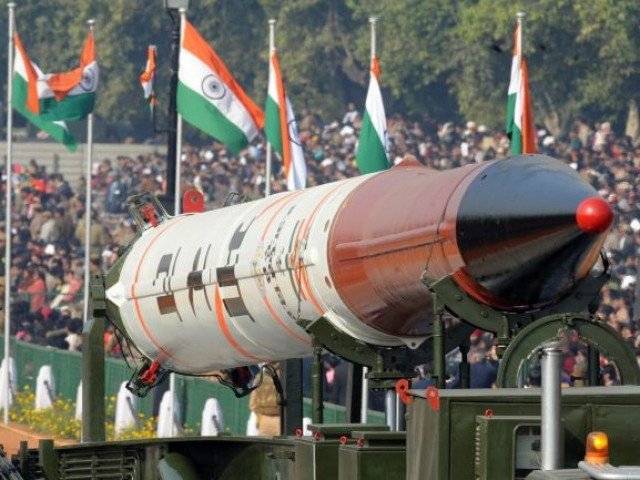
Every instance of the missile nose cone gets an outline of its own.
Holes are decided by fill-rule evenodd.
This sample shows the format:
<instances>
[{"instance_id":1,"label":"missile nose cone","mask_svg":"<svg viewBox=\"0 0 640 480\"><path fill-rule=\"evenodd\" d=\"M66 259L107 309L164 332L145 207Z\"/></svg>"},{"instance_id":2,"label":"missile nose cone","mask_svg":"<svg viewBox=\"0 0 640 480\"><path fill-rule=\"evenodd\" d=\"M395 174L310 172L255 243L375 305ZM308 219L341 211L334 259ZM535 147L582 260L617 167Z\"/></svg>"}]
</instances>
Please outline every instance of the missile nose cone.
<instances>
[{"instance_id":1,"label":"missile nose cone","mask_svg":"<svg viewBox=\"0 0 640 480\"><path fill-rule=\"evenodd\" d=\"M580 229L586 233L601 233L607 230L610 226L613 220L613 213L610 207L606 201L599 197L589 197L581 202L576 210L576 221Z\"/></svg>"},{"instance_id":2,"label":"missile nose cone","mask_svg":"<svg viewBox=\"0 0 640 480\"><path fill-rule=\"evenodd\" d=\"M554 303L573 289L589 272L597 260L608 229L613 219L613 213L607 203L572 169L560 161L544 155L525 155L491 163L470 183L461 202L457 213L456 236L464 266L456 271L457 282L471 295L482 302L498 308L510 310L527 310Z\"/></svg>"}]
</instances>

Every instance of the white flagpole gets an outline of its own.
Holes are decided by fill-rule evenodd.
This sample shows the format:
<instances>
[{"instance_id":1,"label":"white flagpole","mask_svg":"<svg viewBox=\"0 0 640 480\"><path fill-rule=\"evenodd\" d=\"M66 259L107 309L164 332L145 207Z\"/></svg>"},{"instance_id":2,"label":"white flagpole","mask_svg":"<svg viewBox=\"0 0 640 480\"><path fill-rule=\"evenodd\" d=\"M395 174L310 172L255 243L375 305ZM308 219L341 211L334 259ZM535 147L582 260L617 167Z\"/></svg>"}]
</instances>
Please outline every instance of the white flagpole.
<instances>
[{"instance_id":1,"label":"white flagpole","mask_svg":"<svg viewBox=\"0 0 640 480\"><path fill-rule=\"evenodd\" d=\"M519 43L518 47L518 51L521 58L522 58L523 54L523 20L525 16L525 12L520 11L516 14L519 31L519 36L517 39L518 43Z\"/></svg>"},{"instance_id":2,"label":"white flagpole","mask_svg":"<svg viewBox=\"0 0 640 480\"><path fill-rule=\"evenodd\" d=\"M376 55L376 45L377 41L376 32L376 25L378 21L378 17L373 16L369 17L370 29L370 36L371 34L370 42L370 55L372 60Z\"/></svg>"},{"instance_id":3,"label":"white flagpole","mask_svg":"<svg viewBox=\"0 0 640 480\"><path fill-rule=\"evenodd\" d=\"M182 128L182 117L179 112L177 115L176 132L176 156L175 187L174 214L177 215L181 213L181 172ZM184 27L186 20L186 8L179 8L180 20L180 48L181 48L184 31Z\"/></svg>"},{"instance_id":4,"label":"white flagpole","mask_svg":"<svg viewBox=\"0 0 640 480\"><path fill-rule=\"evenodd\" d=\"M174 215L178 216L181 212L181 161L182 139L182 117L178 112L176 127L176 161L175 182ZM169 379L170 384L169 389L171 393L171 414L172 418L171 425L171 436L178 436L178 425L179 419L176 415L177 406L176 373L171 373ZM180 18L180 47L181 49L186 17L186 8L179 8Z\"/></svg>"},{"instance_id":5,"label":"white flagpole","mask_svg":"<svg viewBox=\"0 0 640 480\"><path fill-rule=\"evenodd\" d=\"M5 195L5 255L4 264L5 270L4 274L5 280L4 309L4 361L5 365L4 378L5 387L4 398L4 413L3 418L4 424L8 424L9 420L10 384L10 327L11 257L12 224L11 220L12 208L12 157L13 153L12 130L13 118L12 95L14 41L13 41L15 18L14 20L15 3L11 2L8 5L8 34L7 99L6 144L7 148L5 174L6 174Z\"/></svg>"},{"instance_id":6,"label":"white flagpole","mask_svg":"<svg viewBox=\"0 0 640 480\"><path fill-rule=\"evenodd\" d=\"M367 423L368 402L369 392L368 379L366 376L368 372L368 368L363 365L362 372L362 380L361 403L361 423ZM369 17L370 29L370 55L372 61L376 55L376 25L379 17L372 16Z\"/></svg>"},{"instance_id":7,"label":"white flagpole","mask_svg":"<svg viewBox=\"0 0 640 480\"><path fill-rule=\"evenodd\" d=\"M272 150L270 142L267 141L266 148L265 180L265 198L271 194L272 170ZM271 55L275 50L275 29L276 19L269 19L269 56L268 63L270 72Z\"/></svg>"},{"instance_id":8,"label":"white flagpole","mask_svg":"<svg viewBox=\"0 0 640 480\"><path fill-rule=\"evenodd\" d=\"M93 135L93 114L92 112L87 115L87 145L85 167L85 233L84 272L84 295L83 322L87 322L89 318L89 297L91 240L92 191L91 187L92 165ZM88 19L87 24L90 32L94 32L95 23L95 19Z\"/></svg>"}]
</instances>

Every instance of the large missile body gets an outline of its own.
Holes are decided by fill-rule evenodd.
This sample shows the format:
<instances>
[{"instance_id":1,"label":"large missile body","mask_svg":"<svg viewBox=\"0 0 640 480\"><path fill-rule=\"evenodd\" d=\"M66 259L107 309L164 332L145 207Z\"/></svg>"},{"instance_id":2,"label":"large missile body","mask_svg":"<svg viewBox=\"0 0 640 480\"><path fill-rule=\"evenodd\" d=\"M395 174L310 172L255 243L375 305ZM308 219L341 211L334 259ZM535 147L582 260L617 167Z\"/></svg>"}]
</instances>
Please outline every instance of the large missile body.
<instances>
[{"instance_id":1,"label":"large missile body","mask_svg":"<svg viewBox=\"0 0 640 480\"><path fill-rule=\"evenodd\" d=\"M107 277L108 309L141 352L168 370L192 374L206 374L219 369L311 355L311 340L299 323L325 316L336 328L360 340L379 346L417 345L427 336L432 318L432 296L422 280L452 275L458 285L479 302L498 309L524 311L554 303L569 293L594 265L613 215L607 204L570 168L547 156L531 155L438 171L409 163L385 171L198 214L178 215L142 232L115 269Z\"/></svg>"}]
</instances>

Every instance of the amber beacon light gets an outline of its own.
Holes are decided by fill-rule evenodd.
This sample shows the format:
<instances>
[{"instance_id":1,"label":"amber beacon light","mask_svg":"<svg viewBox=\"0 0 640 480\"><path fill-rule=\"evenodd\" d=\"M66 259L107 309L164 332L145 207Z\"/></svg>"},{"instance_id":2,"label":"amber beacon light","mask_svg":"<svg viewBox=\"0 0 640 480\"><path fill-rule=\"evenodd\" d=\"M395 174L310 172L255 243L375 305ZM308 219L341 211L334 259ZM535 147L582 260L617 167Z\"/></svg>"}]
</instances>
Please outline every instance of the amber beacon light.
<instances>
[{"instance_id":1,"label":"amber beacon light","mask_svg":"<svg viewBox=\"0 0 640 480\"><path fill-rule=\"evenodd\" d=\"M586 447L585 462L592 464L605 464L609 462L609 445L608 436L603 432L596 431L588 434L586 442Z\"/></svg>"}]
</instances>

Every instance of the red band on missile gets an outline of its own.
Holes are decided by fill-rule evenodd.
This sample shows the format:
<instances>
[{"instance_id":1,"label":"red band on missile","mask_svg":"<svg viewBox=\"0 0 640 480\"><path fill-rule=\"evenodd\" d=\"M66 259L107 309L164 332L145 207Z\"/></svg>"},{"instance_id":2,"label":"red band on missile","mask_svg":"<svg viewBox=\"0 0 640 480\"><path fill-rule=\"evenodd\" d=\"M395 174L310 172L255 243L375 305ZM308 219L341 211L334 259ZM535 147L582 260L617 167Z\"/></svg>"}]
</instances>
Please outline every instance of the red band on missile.
<instances>
[{"instance_id":1,"label":"red band on missile","mask_svg":"<svg viewBox=\"0 0 640 480\"><path fill-rule=\"evenodd\" d=\"M452 170L437 171L420 166L408 166L395 168L371 177L356 187L343 202L334 219L329 236L329 266L335 290L351 312L366 324L389 335L400 336L421 336L429 334L425 312L431 310L431 294L421 280L426 269L429 278L438 279L450 273L463 264L455 241L455 214L466 185L482 171L483 165L472 165Z\"/></svg>"}]
</instances>

